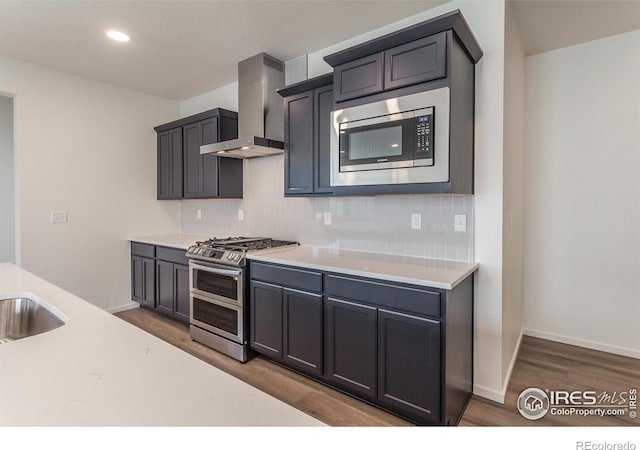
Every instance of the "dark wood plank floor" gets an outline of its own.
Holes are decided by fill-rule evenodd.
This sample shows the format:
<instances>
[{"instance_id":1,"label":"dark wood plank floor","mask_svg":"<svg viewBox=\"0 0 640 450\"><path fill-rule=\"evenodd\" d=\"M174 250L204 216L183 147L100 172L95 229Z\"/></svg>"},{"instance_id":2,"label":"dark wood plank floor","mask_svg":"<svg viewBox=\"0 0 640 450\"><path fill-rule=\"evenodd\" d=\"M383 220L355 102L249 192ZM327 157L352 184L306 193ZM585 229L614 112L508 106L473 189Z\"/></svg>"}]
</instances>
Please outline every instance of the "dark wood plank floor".
<instances>
[{"instance_id":1,"label":"dark wood plank floor","mask_svg":"<svg viewBox=\"0 0 640 450\"><path fill-rule=\"evenodd\" d=\"M524 336L516 362L504 406L474 395L460 423L463 426L528 426L532 425L609 426L640 425L640 419L632 419L627 415L620 417L605 417L547 416L537 421L530 421L522 417L516 409L517 398L522 390L529 387L570 390L582 389L615 391L619 392L633 387L640 388L640 360ZM115 314L120 318L164 340L169 343L281 400L329 425L336 426L411 426L408 422L258 357L243 364L191 340L187 326L149 310L138 308Z\"/></svg>"}]
</instances>

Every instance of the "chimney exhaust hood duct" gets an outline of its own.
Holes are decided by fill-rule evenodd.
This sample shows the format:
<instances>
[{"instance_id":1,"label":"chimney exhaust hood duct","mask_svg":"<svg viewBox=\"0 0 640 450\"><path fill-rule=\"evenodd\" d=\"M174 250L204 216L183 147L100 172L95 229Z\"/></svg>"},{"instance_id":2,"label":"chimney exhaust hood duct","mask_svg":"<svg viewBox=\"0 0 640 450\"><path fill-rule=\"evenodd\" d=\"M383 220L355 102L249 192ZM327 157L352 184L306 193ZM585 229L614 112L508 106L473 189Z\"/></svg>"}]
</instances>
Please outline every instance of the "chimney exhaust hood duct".
<instances>
[{"instance_id":1,"label":"chimney exhaust hood duct","mask_svg":"<svg viewBox=\"0 0 640 450\"><path fill-rule=\"evenodd\" d=\"M221 157L244 158L252 158L284 153L284 134L283 101L275 90L284 86L284 63L264 53L261 53L238 63L238 79L239 101L238 109L239 131L240 138L201 146L200 154L214 154Z\"/></svg>"}]
</instances>

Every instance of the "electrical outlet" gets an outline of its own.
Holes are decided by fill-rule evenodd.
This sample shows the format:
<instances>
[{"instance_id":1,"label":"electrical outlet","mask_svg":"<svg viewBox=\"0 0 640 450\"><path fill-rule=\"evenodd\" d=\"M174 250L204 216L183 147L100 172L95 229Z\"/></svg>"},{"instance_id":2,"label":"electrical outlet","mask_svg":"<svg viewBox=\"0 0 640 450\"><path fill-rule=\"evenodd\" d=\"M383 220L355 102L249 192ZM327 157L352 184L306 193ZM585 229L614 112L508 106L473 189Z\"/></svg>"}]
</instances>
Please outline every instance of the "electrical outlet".
<instances>
[{"instance_id":1,"label":"electrical outlet","mask_svg":"<svg viewBox=\"0 0 640 450\"><path fill-rule=\"evenodd\" d=\"M239 221L243 221L244 219L244 213L243 209L239 209L238 212L238 219Z\"/></svg>"},{"instance_id":2,"label":"electrical outlet","mask_svg":"<svg viewBox=\"0 0 640 450\"><path fill-rule=\"evenodd\" d=\"M421 229L421 214L413 213L411 215L411 229L415 229L417 230Z\"/></svg>"},{"instance_id":3,"label":"electrical outlet","mask_svg":"<svg viewBox=\"0 0 640 450\"><path fill-rule=\"evenodd\" d=\"M466 215L462 214L457 214L455 215L454 216L454 230L457 232L465 232L467 227L466 224Z\"/></svg>"},{"instance_id":4,"label":"electrical outlet","mask_svg":"<svg viewBox=\"0 0 640 450\"><path fill-rule=\"evenodd\" d=\"M197 219L201 219L202 217L202 213L201 209L197 209L196 213L196 217Z\"/></svg>"},{"instance_id":5,"label":"electrical outlet","mask_svg":"<svg viewBox=\"0 0 640 450\"><path fill-rule=\"evenodd\" d=\"M328 225L327 226L331 225L332 221L331 214L331 212L325 212L324 215L324 225Z\"/></svg>"},{"instance_id":6,"label":"electrical outlet","mask_svg":"<svg viewBox=\"0 0 640 450\"><path fill-rule=\"evenodd\" d=\"M51 214L51 223L66 223L67 221L67 212L65 211L52 211Z\"/></svg>"}]
</instances>

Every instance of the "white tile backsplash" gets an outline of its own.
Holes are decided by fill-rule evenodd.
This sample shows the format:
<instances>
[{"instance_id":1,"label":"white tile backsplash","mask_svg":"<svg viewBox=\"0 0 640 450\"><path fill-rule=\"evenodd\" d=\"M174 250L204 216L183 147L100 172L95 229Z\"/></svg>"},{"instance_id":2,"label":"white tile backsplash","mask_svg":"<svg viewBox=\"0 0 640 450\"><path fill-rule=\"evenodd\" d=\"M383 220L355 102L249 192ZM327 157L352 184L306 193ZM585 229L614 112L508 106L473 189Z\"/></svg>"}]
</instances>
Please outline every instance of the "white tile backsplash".
<instances>
[{"instance_id":1,"label":"white tile backsplash","mask_svg":"<svg viewBox=\"0 0 640 450\"><path fill-rule=\"evenodd\" d=\"M473 261L474 200L472 196L430 195L409 195L301 198L284 197L284 170L283 155L244 160L244 200L182 200L181 205L181 232L222 237L230 235L260 236L296 240L304 244L323 246L334 246L346 249L466 261ZM467 214L467 232L454 232L454 214ZM422 214L422 230L412 230L410 218L412 213ZM333 222L328 226L324 225L324 212L331 212ZM244 221L238 221L238 209L244 209ZM195 218L198 208L202 211L202 219Z\"/></svg>"}]
</instances>

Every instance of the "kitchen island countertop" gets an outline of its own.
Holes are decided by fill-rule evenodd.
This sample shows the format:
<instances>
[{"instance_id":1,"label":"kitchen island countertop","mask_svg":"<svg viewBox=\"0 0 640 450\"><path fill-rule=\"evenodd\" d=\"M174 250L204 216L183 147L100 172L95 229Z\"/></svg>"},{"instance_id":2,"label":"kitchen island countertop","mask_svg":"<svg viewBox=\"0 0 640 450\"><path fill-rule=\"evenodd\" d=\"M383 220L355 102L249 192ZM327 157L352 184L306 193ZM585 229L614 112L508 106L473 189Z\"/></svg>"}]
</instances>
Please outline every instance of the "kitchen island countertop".
<instances>
[{"instance_id":1,"label":"kitchen island countertop","mask_svg":"<svg viewBox=\"0 0 640 450\"><path fill-rule=\"evenodd\" d=\"M29 293L45 301L68 317L68 323L52 331L0 345L0 426L322 426L321 422L177 348L143 331L34 275L11 264L0 264L0 295Z\"/></svg>"}]
</instances>

